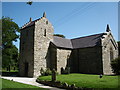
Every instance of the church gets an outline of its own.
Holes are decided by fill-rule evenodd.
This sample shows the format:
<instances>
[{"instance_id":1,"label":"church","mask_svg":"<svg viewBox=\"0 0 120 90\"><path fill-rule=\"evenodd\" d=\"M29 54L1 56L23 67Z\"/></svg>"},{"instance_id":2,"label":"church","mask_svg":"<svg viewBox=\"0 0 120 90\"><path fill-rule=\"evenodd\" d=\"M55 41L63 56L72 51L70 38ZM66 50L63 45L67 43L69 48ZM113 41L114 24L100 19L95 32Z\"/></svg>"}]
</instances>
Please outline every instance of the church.
<instances>
[{"instance_id":1,"label":"church","mask_svg":"<svg viewBox=\"0 0 120 90\"><path fill-rule=\"evenodd\" d=\"M46 13L44 12L42 17L36 20L32 21L31 17L30 20L28 23L24 24L22 28L21 27L20 40L20 50L19 69L19 75L22 76L33 77L37 77L40 75L40 71L42 67L45 71L46 68L50 68L52 71L53 67L60 75L61 73L61 68L65 69L65 68L69 67L70 69L70 73L75 73L94 74L102 74L109 75L114 73L112 73L111 64L110 66L111 60L112 60L118 57L118 47L117 43L114 38L109 27L109 25L107 25L106 30L104 33L100 33L92 35L76 38L72 39L68 39L60 37L54 36L54 30L52 25L46 17Z\"/></svg>"}]
</instances>

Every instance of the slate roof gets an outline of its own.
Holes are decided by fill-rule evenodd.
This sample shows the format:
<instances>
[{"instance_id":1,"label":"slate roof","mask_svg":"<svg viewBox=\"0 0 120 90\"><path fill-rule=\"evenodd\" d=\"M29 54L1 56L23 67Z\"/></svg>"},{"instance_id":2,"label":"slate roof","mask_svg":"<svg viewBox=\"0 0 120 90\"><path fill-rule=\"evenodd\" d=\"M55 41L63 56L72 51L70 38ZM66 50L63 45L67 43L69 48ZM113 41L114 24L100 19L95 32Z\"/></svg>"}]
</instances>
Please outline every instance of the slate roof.
<instances>
[{"instance_id":1,"label":"slate roof","mask_svg":"<svg viewBox=\"0 0 120 90\"><path fill-rule=\"evenodd\" d=\"M71 40L73 48L73 49L80 48L92 47L97 46L101 46L100 40L103 35L103 33L99 34L97 34L83 37L72 39Z\"/></svg>"},{"instance_id":2,"label":"slate roof","mask_svg":"<svg viewBox=\"0 0 120 90\"><path fill-rule=\"evenodd\" d=\"M56 36L54 36L53 42L57 47L62 48L72 49L72 44L70 39L67 39Z\"/></svg>"},{"instance_id":3,"label":"slate roof","mask_svg":"<svg viewBox=\"0 0 120 90\"><path fill-rule=\"evenodd\" d=\"M104 33L100 33L100 34L91 35L89 36L81 37L73 39L67 39L55 36L54 37L53 43L58 47L61 48L75 49L80 48L92 47L97 46L101 46L100 40Z\"/></svg>"}]
</instances>

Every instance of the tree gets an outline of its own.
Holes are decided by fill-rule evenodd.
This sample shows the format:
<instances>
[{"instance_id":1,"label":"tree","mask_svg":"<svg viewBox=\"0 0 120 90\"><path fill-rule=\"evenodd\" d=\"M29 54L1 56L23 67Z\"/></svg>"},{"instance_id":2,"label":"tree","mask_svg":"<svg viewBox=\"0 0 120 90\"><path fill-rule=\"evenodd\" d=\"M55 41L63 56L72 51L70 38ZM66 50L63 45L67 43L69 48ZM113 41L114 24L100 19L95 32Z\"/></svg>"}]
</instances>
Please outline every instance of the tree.
<instances>
[{"instance_id":1,"label":"tree","mask_svg":"<svg viewBox=\"0 0 120 90\"><path fill-rule=\"evenodd\" d=\"M118 41L118 45L119 57L120 55L120 41Z\"/></svg>"},{"instance_id":2,"label":"tree","mask_svg":"<svg viewBox=\"0 0 120 90\"><path fill-rule=\"evenodd\" d=\"M111 61L111 65L113 73L117 74L115 75L120 75L120 56L114 60Z\"/></svg>"},{"instance_id":3,"label":"tree","mask_svg":"<svg viewBox=\"0 0 120 90\"><path fill-rule=\"evenodd\" d=\"M10 66L15 66L17 62L18 56L18 50L14 44L13 46L13 41L15 41L16 42L19 37L19 35L17 33L20 31L18 25L14 22L13 21L11 18L7 17L2 17L1 21L2 19L2 58L3 56L2 60L2 64L3 68L8 68L10 71Z\"/></svg>"},{"instance_id":4,"label":"tree","mask_svg":"<svg viewBox=\"0 0 120 90\"><path fill-rule=\"evenodd\" d=\"M54 34L54 36L56 36L60 37L65 38L65 36L61 34Z\"/></svg>"}]
</instances>

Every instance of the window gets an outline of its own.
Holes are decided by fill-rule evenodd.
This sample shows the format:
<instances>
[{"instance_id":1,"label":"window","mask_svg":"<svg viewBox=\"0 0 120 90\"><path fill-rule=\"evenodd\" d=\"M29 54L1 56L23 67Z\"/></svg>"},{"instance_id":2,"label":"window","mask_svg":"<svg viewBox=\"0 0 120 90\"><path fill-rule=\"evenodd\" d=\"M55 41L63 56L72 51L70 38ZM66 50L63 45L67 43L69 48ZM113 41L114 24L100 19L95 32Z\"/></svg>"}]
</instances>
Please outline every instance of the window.
<instances>
[{"instance_id":1,"label":"window","mask_svg":"<svg viewBox=\"0 0 120 90\"><path fill-rule=\"evenodd\" d=\"M46 36L46 28L44 31L44 36Z\"/></svg>"},{"instance_id":2,"label":"window","mask_svg":"<svg viewBox=\"0 0 120 90\"><path fill-rule=\"evenodd\" d=\"M114 49L110 48L110 61L114 59L113 54L113 50Z\"/></svg>"},{"instance_id":3,"label":"window","mask_svg":"<svg viewBox=\"0 0 120 90\"><path fill-rule=\"evenodd\" d=\"M48 24L48 21L46 21L46 24Z\"/></svg>"}]
</instances>

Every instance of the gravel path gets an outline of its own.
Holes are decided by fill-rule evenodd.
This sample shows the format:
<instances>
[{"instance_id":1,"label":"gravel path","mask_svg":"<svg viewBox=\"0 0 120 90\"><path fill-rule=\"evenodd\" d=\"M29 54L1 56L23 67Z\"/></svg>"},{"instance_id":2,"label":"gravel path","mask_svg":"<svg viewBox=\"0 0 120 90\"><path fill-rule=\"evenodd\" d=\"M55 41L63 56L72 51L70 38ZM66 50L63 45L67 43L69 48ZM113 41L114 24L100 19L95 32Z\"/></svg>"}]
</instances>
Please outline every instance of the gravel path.
<instances>
[{"instance_id":1,"label":"gravel path","mask_svg":"<svg viewBox=\"0 0 120 90\"><path fill-rule=\"evenodd\" d=\"M50 90L64 90L66 89L61 89L53 87L42 85L44 84L40 84L36 82L36 78L32 78L22 77L5 77L7 76L3 77L5 76L0 77L6 79L11 80L22 83L36 86L43 88L48 88Z\"/></svg>"}]
</instances>

